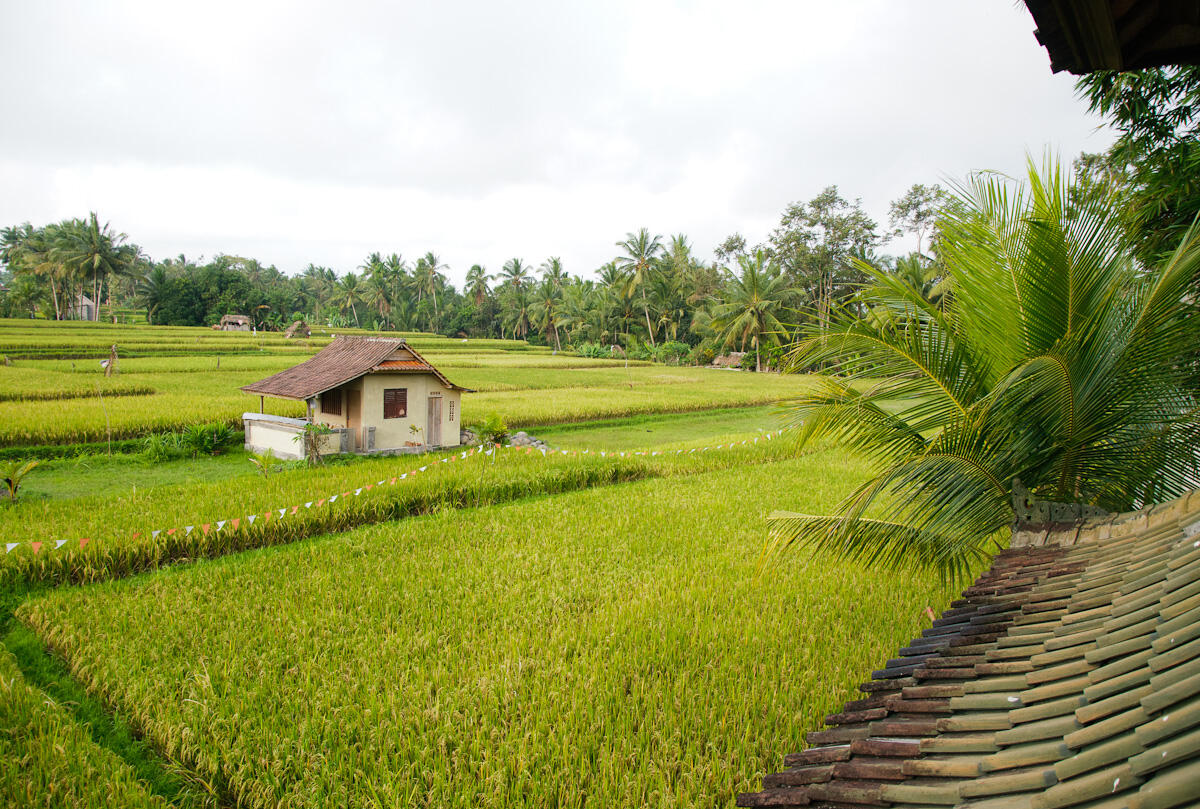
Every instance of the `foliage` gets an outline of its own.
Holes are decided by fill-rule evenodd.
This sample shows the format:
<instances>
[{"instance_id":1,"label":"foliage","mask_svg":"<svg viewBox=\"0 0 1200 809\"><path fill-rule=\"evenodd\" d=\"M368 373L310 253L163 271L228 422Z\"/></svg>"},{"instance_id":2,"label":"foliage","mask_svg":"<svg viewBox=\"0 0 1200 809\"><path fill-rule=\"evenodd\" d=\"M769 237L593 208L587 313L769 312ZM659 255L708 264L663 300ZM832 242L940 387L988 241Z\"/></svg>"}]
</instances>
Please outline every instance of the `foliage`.
<instances>
[{"instance_id":1,"label":"foliage","mask_svg":"<svg viewBox=\"0 0 1200 809\"><path fill-rule=\"evenodd\" d=\"M1092 161L1092 169L1100 169L1103 177L1128 193L1127 221L1141 260L1148 265L1157 263L1173 250L1200 212L1200 65L1167 67L1123 72L1100 71L1081 77L1076 84L1077 93L1088 101L1091 111L1105 116L1121 135L1104 158Z\"/></svg>"},{"instance_id":2,"label":"foliage","mask_svg":"<svg viewBox=\"0 0 1200 809\"><path fill-rule=\"evenodd\" d=\"M253 452L249 454L248 460L255 468L258 473L262 476L265 481L272 473L280 471L282 460L276 457L271 449L267 449L266 452L260 453Z\"/></svg>"},{"instance_id":3,"label":"foliage","mask_svg":"<svg viewBox=\"0 0 1200 809\"><path fill-rule=\"evenodd\" d=\"M486 415L479 423L472 425L471 429L483 444L494 444L507 445L509 440L508 427L500 413L492 412Z\"/></svg>"},{"instance_id":4,"label":"foliage","mask_svg":"<svg viewBox=\"0 0 1200 809\"><path fill-rule=\"evenodd\" d=\"M776 546L800 542L866 561L927 566L961 575L986 551L989 539L1011 522L1011 482L1018 477L1041 498L1087 503L1115 512L1170 498L1195 484L1200 436L1195 395L1185 384L1200 335L1184 298L1200 271L1200 237L1193 229L1166 263L1144 274L1123 247L1113 198L1074 199L1076 186L1051 165L1041 176L1031 162L1027 189L1016 189L997 177L978 176L962 191L965 214L949 224L943 251L955 294L944 310L899 278L865 267L876 282L862 297L873 310L867 317L843 307L826 331L812 332L790 354L793 369L837 362L840 374L825 379L821 390L796 400L792 420L804 424L802 439L829 435L876 460L878 473L844 502L833 516L777 515L774 519Z\"/></svg>"},{"instance_id":5,"label":"foliage","mask_svg":"<svg viewBox=\"0 0 1200 809\"><path fill-rule=\"evenodd\" d=\"M741 274L731 277L714 308L711 326L718 336L719 342L726 347L736 345L745 352L748 342L754 353L754 370L762 371L761 350L763 345L778 345L785 336L785 327L779 319L795 296L793 291L780 274L777 266L769 262L765 251L759 250L752 256L739 258Z\"/></svg>"},{"instance_id":6,"label":"foliage","mask_svg":"<svg viewBox=\"0 0 1200 809\"><path fill-rule=\"evenodd\" d=\"M0 467L0 483L4 483L4 492L6 500L10 503L15 503L18 498L20 487L24 478L40 463L35 460L26 461L18 460L12 460Z\"/></svg>"},{"instance_id":7,"label":"foliage","mask_svg":"<svg viewBox=\"0 0 1200 809\"><path fill-rule=\"evenodd\" d=\"M948 591L915 577L840 567L817 559L772 570L772 587L729 585L752 580L758 517L774 500L800 492L814 505L862 472L839 461L804 460L669 481L650 481L390 524L91 588L63 588L32 599L19 612L85 684L134 721L171 760L245 807L394 806L548 807L586 800L605 807L729 805L788 745L801 746L804 732L841 704L863 670L919 631L921 607L946 602ZM714 739L728 739L734 727L738 741L713 756ZM719 502L722 508L678 508L679 503Z\"/></svg>"},{"instance_id":8,"label":"foliage","mask_svg":"<svg viewBox=\"0 0 1200 809\"><path fill-rule=\"evenodd\" d=\"M181 457L188 448L184 446L181 435L176 433L153 433L141 439L143 447L142 454L146 461L150 463L160 463Z\"/></svg>"},{"instance_id":9,"label":"foliage","mask_svg":"<svg viewBox=\"0 0 1200 809\"><path fill-rule=\"evenodd\" d=\"M333 430L329 425L309 421L305 424L294 440L301 444L302 454L310 466L320 466L324 461L324 457L321 451L325 436L332 434Z\"/></svg>"},{"instance_id":10,"label":"foliage","mask_svg":"<svg viewBox=\"0 0 1200 809\"><path fill-rule=\"evenodd\" d=\"M829 186L807 203L792 203L785 211L778 226L770 236L770 257L796 286L805 290L814 307L817 324L827 324L832 310L835 306L846 302L865 278L854 257L865 253L880 244L875 224L862 209L860 199L851 203L841 197L837 186Z\"/></svg>"},{"instance_id":11,"label":"foliage","mask_svg":"<svg viewBox=\"0 0 1200 809\"><path fill-rule=\"evenodd\" d=\"M181 435L180 444L195 458L202 454L210 456L218 454L240 437L240 433L226 424L217 422L192 425L186 428Z\"/></svg>"}]
</instances>

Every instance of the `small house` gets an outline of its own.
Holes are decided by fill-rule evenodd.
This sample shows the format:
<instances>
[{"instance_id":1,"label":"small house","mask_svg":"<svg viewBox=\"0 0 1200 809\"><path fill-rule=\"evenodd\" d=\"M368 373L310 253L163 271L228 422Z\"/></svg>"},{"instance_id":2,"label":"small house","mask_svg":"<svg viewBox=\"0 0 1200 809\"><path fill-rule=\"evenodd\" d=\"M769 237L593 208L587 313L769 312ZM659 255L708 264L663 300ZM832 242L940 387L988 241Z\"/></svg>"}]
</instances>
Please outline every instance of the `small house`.
<instances>
[{"instance_id":1,"label":"small house","mask_svg":"<svg viewBox=\"0 0 1200 809\"><path fill-rule=\"evenodd\" d=\"M307 402L307 419L294 419L255 413L245 413L246 447L256 452L271 449L278 458L298 458L304 455L299 438L308 424L325 424L332 432L322 437L322 452L402 452L460 445L461 393L470 391L452 383L403 339L340 336L307 361L241 389L249 393Z\"/></svg>"},{"instance_id":2,"label":"small house","mask_svg":"<svg viewBox=\"0 0 1200 809\"><path fill-rule=\"evenodd\" d=\"M251 322L248 316L236 314L227 314L221 317L219 324L219 330L224 331L242 331L247 332L251 331Z\"/></svg>"},{"instance_id":3,"label":"small house","mask_svg":"<svg viewBox=\"0 0 1200 809\"><path fill-rule=\"evenodd\" d=\"M96 319L96 304L90 297L84 294L79 294L72 302L67 311L67 317L70 319L90 321Z\"/></svg>"}]
</instances>

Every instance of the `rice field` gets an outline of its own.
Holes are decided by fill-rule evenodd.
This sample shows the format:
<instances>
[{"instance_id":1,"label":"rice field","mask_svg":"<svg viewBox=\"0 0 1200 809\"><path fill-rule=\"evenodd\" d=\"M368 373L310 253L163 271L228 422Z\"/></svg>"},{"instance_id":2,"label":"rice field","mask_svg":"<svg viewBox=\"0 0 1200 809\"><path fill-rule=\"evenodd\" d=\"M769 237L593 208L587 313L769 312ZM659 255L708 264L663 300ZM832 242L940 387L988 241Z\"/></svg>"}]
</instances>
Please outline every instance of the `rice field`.
<instances>
[{"instance_id":1,"label":"rice field","mask_svg":"<svg viewBox=\"0 0 1200 809\"><path fill-rule=\"evenodd\" d=\"M12 654L0 647L0 805L33 809L116 806L132 809L167 809L169 803L150 791L133 770L113 752L96 743L63 706L48 700L45 693L25 681Z\"/></svg>"},{"instance_id":2,"label":"rice field","mask_svg":"<svg viewBox=\"0 0 1200 809\"><path fill-rule=\"evenodd\" d=\"M298 416L304 413L304 403L251 396L238 388L301 362L332 339L332 333L295 343L282 337L179 327L117 326L106 324L63 324L61 331L10 319L0 322L0 354L17 358L0 367L0 447L96 443L183 429L192 424L217 421L240 427L241 414L261 408L275 415ZM464 424L497 412L516 428L590 420L768 404L794 395L807 386L804 378L576 357L510 340L456 340L436 335L403 335L456 383L479 392L463 398ZM105 379L100 364L115 339L119 348L118 375Z\"/></svg>"},{"instance_id":3,"label":"rice field","mask_svg":"<svg viewBox=\"0 0 1200 809\"><path fill-rule=\"evenodd\" d=\"M760 568L765 514L774 508L825 511L867 474L863 461L825 448L800 456L788 440L751 440L779 427L774 405L807 387L807 379L577 357L514 341L454 339L403 334L455 382L478 392L463 397L464 424L494 412L550 441L557 451L377 457L255 476L241 454L127 475L136 456L109 457L85 475L89 458L48 463L57 493L39 497L32 482L23 501L0 508L0 593L9 626L0 649L0 805L57 807L718 806L760 781L873 666L920 630L925 606L941 607L952 593L924 576L865 570L796 554ZM202 329L0 320L0 447L70 444L136 437L214 420L234 424L260 402L237 388L302 361L334 337L320 330L307 340ZM302 404L266 399L267 412L299 416ZM119 374L107 379L98 363L118 344ZM56 690L36 670L43 663L70 686ZM104 732L104 723L135 730L139 741Z\"/></svg>"},{"instance_id":4,"label":"rice field","mask_svg":"<svg viewBox=\"0 0 1200 809\"><path fill-rule=\"evenodd\" d=\"M253 807L367 806L614 807L728 805L839 702L870 666L919 631L923 606L945 603L950 593L924 580L795 557L759 572L762 515L782 502L812 510L841 495L863 472L839 458L793 460L663 480L649 480L379 525L84 588L61 588L26 601L17 614L65 657L76 677L132 721L170 761L197 772L227 803Z\"/></svg>"},{"instance_id":5,"label":"rice field","mask_svg":"<svg viewBox=\"0 0 1200 809\"><path fill-rule=\"evenodd\" d=\"M485 454L460 452L421 456L390 456L316 469L297 468L267 477L241 477L207 483L133 488L123 493L50 500L27 498L0 511L0 544L16 546L0 557L0 582L92 581L121 576L179 561L213 556L427 512L442 508L461 508L644 478L695 474L702 471L765 463L796 454L786 440L706 452L636 454L540 454L511 449Z\"/></svg>"}]
</instances>

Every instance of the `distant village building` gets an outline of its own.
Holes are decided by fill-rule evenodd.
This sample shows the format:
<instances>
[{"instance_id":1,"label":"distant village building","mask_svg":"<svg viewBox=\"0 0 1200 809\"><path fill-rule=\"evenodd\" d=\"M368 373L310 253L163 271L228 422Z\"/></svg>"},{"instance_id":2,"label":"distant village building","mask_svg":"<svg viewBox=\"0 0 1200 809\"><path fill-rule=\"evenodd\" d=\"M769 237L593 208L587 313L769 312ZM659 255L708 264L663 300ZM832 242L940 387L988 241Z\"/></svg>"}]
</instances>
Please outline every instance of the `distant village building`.
<instances>
[{"instance_id":1,"label":"distant village building","mask_svg":"<svg viewBox=\"0 0 1200 809\"><path fill-rule=\"evenodd\" d=\"M67 315L68 319L81 320L91 320L95 319L96 313L96 306L93 300L86 295L80 293L72 303L68 310Z\"/></svg>"},{"instance_id":2,"label":"distant village building","mask_svg":"<svg viewBox=\"0 0 1200 809\"><path fill-rule=\"evenodd\" d=\"M219 326L219 330L226 331L243 331L247 332L251 331L251 321L248 316L236 314L227 314L222 317Z\"/></svg>"},{"instance_id":3,"label":"distant village building","mask_svg":"<svg viewBox=\"0 0 1200 809\"><path fill-rule=\"evenodd\" d=\"M303 448L299 437L308 423L325 424L334 431L322 439L321 452L400 452L460 445L461 393L471 391L452 383L403 339L367 337L338 337L308 361L240 389L249 393L307 402L308 419L294 419L257 413L244 413L247 449L259 452L271 449L278 458L303 458Z\"/></svg>"}]
</instances>

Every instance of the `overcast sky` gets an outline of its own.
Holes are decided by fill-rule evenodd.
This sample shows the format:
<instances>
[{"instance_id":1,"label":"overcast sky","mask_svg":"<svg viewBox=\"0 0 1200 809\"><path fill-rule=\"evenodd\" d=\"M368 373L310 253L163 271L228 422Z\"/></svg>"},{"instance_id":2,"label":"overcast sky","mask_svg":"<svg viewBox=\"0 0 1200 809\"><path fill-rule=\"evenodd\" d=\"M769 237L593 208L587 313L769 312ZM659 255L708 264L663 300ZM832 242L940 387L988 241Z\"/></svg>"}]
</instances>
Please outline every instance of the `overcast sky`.
<instances>
[{"instance_id":1,"label":"overcast sky","mask_svg":"<svg viewBox=\"0 0 1200 809\"><path fill-rule=\"evenodd\" d=\"M686 233L703 259L730 233L741 232L751 244L765 240L788 202L810 199L832 183L885 225L889 203L915 182L932 183L984 168L1021 174L1027 154L1101 152L1113 138L1074 96L1072 76L1052 74L1025 6L1013 0L717 2L338 2L78 2L0 0L0 74L6 78L0 125L0 225L49 222L94 211L157 258L227 253L256 258L293 274L311 262L349 272L374 250L413 259L431 249L449 264L456 285L474 262L496 271L514 255L536 265L556 254L574 274L587 274L615 255L614 243L642 225L662 234Z\"/></svg>"}]
</instances>

